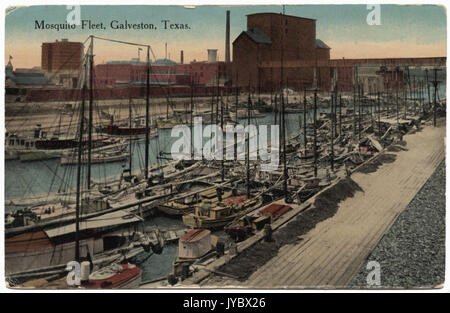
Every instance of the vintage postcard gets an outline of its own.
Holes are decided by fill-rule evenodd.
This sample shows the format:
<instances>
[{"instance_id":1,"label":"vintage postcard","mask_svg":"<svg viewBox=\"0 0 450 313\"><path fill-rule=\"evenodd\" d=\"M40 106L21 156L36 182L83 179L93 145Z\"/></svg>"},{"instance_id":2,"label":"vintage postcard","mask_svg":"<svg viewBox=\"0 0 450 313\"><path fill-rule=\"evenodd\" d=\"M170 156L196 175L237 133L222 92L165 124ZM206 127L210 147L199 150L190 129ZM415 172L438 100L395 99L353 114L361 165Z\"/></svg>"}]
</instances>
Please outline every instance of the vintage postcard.
<instances>
[{"instance_id":1,"label":"vintage postcard","mask_svg":"<svg viewBox=\"0 0 450 313\"><path fill-rule=\"evenodd\" d=\"M277 5L38 5L5 7L4 154L4 283L10 289L167 289L200 288L265 289L416 289L445 288L445 191L447 11L444 5L389 4ZM190 299L187 308L202 305ZM258 306L264 299L255 298Z\"/></svg>"}]
</instances>

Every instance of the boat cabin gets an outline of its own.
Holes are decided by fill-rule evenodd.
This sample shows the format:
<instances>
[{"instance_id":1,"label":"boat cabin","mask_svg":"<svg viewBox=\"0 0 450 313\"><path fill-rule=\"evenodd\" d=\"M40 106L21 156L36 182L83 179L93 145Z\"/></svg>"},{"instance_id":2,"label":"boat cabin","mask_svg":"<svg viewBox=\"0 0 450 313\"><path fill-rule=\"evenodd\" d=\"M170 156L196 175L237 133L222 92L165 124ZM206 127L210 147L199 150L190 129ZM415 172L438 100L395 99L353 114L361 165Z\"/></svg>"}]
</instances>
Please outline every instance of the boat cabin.
<instances>
[{"instance_id":1,"label":"boat cabin","mask_svg":"<svg viewBox=\"0 0 450 313\"><path fill-rule=\"evenodd\" d=\"M203 256L211 250L211 232L206 229L192 229L187 232L179 239L178 252L178 257L180 258L193 259L198 258Z\"/></svg>"}]
</instances>

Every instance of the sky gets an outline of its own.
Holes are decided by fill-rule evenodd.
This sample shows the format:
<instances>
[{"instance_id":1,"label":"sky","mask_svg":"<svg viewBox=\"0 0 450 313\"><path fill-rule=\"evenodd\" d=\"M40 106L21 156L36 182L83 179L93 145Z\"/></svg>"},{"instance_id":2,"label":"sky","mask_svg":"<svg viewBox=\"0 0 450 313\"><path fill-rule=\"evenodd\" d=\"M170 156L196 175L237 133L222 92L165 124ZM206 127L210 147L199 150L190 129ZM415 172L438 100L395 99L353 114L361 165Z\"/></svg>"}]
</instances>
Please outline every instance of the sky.
<instances>
[{"instance_id":1,"label":"sky","mask_svg":"<svg viewBox=\"0 0 450 313\"><path fill-rule=\"evenodd\" d=\"M195 60L200 61L207 59L207 49L218 49L218 60L224 60L225 36L225 18L226 10L230 10L230 31L231 43L246 27L246 14L265 12L279 13L283 10L282 6L198 6L194 8L186 8L182 6L81 6L81 19L104 24L106 29L96 30L82 29L78 27L74 30L35 30L35 21L43 20L49 24L65 23L69 11L65 6L30 6L8 9L6 18L5 37L5 64L11 54L14 67L25 68L40 66L42 42L52 42L58 39L66 38L70 41L85 41L90 35L151 45L155 58L165 58L165 42L167 42L169 57L179 63L181 50L183 50L185 63ZM380 19L381 25L368 25L366 19L370 12L365 5L345 5L285 5L285 14L316 19L316 36L331 47L331 58L429 57L436 56L446 56L446 12L444 7L429 5L381 5ZM95 63L136 58L138 54L138 47L94 40ZM121 22L154 24L157 29L151 30L115 30L110 28L110 23L114 20ZM168 20L173 24L187 24L190 29L164 29L162 20Z\"/></svg>"}]
</instances>

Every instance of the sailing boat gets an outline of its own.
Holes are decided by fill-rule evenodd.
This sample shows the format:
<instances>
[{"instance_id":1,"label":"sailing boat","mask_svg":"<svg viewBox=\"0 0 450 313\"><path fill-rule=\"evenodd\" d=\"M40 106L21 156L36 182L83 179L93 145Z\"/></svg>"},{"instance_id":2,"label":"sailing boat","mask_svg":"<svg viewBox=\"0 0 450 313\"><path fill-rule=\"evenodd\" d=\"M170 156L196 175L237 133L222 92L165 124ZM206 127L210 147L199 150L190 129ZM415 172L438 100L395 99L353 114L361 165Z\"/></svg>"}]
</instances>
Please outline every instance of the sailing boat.
<instances>
[{"instance_id":1,"label":"sailing boat","mask_svg":"<svg viewBox=\"0 0 450 313\"><path fill-rule=\"evenodd\" d=\"M247 210L253 209L262 205L262 197L259 196L251 198L250 189L250 185L249 150L250 152L249 138L247 138L246 157L247 191L247 195L235 195L223 200L219 198L220 202L216 204L211 201L204 201L195 207L195 212L182 216L183 223L188 226L194 228L200 228L217 229L226 225ZM249 125L250 123L251 101L250 94L249 94L247 106L247 121ZM221 194L219 190L217 194Z\"/></svg>"},{"instance_id":2,"label":"sailing boat","mask_svg":"<svg viewBox=\"0 0 450 313\"><path fill-rule=\"evenodd\" d=\"M80 226L80 215L82 208L81 189L81 170L83 146L82 142L85 118L86 79L87 73L85 69L85 77L82 89L82 100L81 105L78 150L76 198L75 213L75 223L52 229L46 229L20 234L6 239L6 272L10 277L17 278L37 277L61 272L61 267L73 260L80 262L82 254L90 259L90 255L98 254L103 251L103 239L98 232L99 228L129 224L128 223L141 220L133 214L123 215L128 213L124 210L112 212L108 214L121 215L114 217L118 223L114 225L113 218L102 215L100 220L87 220ZM86 287L93 288L107 288L136 287L140 281L140 268L123 261L123 264L114 264L93 273L89 278ZM150 246L155 253L161 253L161 244L153 245L147 241L139 242L135 250L141 252L142 246ZM92 79L93 57L93 36L91 36L91 43L89 59L90 76ZM89 110L92 112L92 92ZM29 271L23 272L23 266ZM91 163L89 153L89 168ZM89 134L89 146L91 137Z\"/></svg>"},{"instance_id":3,"label":"sailing boat","mask_svg":"<svg viewBox=\"0 0 450 313\"><path fill-rule=\"evenodd\" d=\"M146 116L137 116L133 119L131 115L132 107L132 102L130 97L129 104L129 116L128 125L122 123L120 124L114 122L114 118L112 115L110 122L103 131L107 134L112 136L125 137L132 137L133 139L137 139L144 138L147 131L146 120ZM154 127L150 129L150 137L158 137L158 128Z\"/></svg>"},{"instance_id":4,"label":"sailing boat","mask_svg":"<svg viewBox=\"0 0 450 313\"><path fill-rule=\"evenodd\" d=\"M108 124L104 132L112 136L125 136L123 137L133 136L135 139L144 138L146 133L145 119L141 117L135 117L130 125L117 125L112 119L110 124ZM150 137L158 137L158 129L155 127L150 130Z\"/></svg>"}]
</instances>

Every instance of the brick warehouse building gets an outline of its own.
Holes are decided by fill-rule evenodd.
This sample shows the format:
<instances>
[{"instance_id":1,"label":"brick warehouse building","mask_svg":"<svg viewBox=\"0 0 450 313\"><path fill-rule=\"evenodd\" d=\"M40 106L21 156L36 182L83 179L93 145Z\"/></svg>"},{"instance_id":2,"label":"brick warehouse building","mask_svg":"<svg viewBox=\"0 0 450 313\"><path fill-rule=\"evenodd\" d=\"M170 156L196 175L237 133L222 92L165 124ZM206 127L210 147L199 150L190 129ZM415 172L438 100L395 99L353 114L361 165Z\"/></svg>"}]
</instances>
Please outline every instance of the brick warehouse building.
<instances>
[{"instance_id":1,"label":"brick warehouse building","mask_svg":"<svg viewBox=\"0 0 450 313\"><path fill-rule=\"evenodd\" d=\"M60 41L42 43L41 66L41 70L56 84L68 88L75 88L78 86L79 78L79 73L83 61L84 53L84 45L80 42L70 42L65 38Z\"/></svg>"},{"instance_id":2,"label":"brick warehouse building","mask_svg":"<svg viewBox=\"0 0 450 313\"><path fill-rule=\"evenodd\" d=\"M354 90L354 86L357 81L362 85L364 92L373 93L378 91L393 90L397 88L404 88L405 80L408 75L408 67L421 67L425 68L442 67L446 67L446 57L420 57L418 58L376 58L354 59L334 59L330 60L330 74L333 80L337 82L336 86L339 91L350 91ZM414 76L409 78L413 80Z\"/></svg>"},{"instance_id":3,"label":"brick warehouse building","mask_svg":"<svg viewBox=\"0 0 450 313\"><path fill-rule=\"evenodd\" d=\"M169 59L158 59L151 63L150 76L150 83L153 85L170 85L187 86L193 84L203 86L215 86L218 84L223 86L227 80L227 67L226 62L213 60L212 62L208 61L199 62L195 61L188 64L178 63ZM134 58L133 60L111 61L104 64L99 64L95 66L95 81L97 87L110 87L127 84L132 85L138 85L146 83L147 63Z\"/></svg>"},{"instance_id":4,"label":"brick warehouse building","mask_svg":"<svg viewBox=\"0 0 450 313\"><path fill-rule=\"evenodd\" d=\"M233 60L232 75L233 83L247 90L267 92L280 90L281 78L281 72L283 72L283 86L297 90L316 86L321 90L330 90L330 69L329 65L330 55L330 47L316 37L316 20L312 19L273 13L258 13L247 15L247 30L242 32L233 42Z\"/></svg>"}]
</instances>

